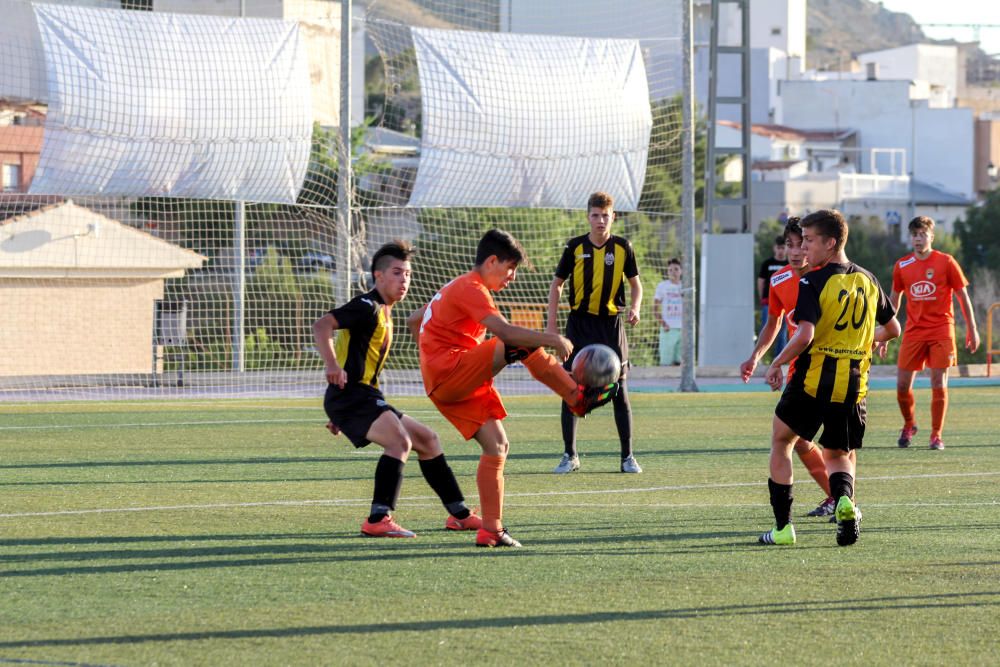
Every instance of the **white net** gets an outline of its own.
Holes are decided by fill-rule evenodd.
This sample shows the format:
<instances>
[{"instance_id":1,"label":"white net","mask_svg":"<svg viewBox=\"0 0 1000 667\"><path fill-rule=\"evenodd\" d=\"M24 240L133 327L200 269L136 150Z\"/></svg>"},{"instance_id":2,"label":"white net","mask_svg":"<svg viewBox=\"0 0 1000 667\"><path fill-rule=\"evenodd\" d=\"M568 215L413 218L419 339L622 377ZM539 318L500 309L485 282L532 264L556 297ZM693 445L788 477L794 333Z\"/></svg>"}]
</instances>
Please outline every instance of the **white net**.
<instances>
[{"instance_id":1,"label":"white net","mask_svg":"<svg viewBox=\"0 0 1000 667\"><path fill-rule=\"evenodd\" d=\"M335 295L367 289L369 256L383 243L397 237L416 242L414 289L395 312L401 318L470 265L479 236L495 226L521 239L535 268L497 297L512 322L541 329L551 276L566 240L588 230L583 210L589 192L608 190L625 214L614 231L633 241L645 289L643 322L629 334L633 365L658 365L653 293L670 257L679 253L681 1L575 2L569 15L552 4L512 0L398 0L355 4L352 20L353 116L353 164L348 239L337 234L340 8L338 2L243 2L198 3L192 0L28 3L22 0L0 0L0 153L4 164L0 217L0 400L252 395L321 396L322 363L312 346L311 322L335 304ZM389 394L420 392L416 347L401 321L382 383ZM522 370L501 374L504 392L541 390Z\"/></svg>"}]
</instances>

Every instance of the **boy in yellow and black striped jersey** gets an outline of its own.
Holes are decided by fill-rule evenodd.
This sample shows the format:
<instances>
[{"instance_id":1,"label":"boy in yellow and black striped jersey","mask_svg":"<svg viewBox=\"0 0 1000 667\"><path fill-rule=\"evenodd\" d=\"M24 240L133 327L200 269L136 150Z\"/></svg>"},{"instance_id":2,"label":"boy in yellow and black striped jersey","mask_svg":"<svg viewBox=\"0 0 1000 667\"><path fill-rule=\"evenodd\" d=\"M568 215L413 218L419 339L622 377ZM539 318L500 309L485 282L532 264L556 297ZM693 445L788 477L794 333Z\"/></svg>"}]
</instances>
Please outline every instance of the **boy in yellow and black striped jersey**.
<instances>
[{"instance_id":1,"label":"boy in yellow and black striped jersey","mask_svg":"<svg viewBox=\"0 0 1000 667\"><path fill-rule=\"evenodd\" d=\"M797 332L767 370L765 379L774 391L783 385L782 366L795 359L794 371L775 410L770 461L769 491L776 526L759 538L763 544L795 544L795 533L791 521L792 489L792 449L796 436L811 441L822 426L820 440L830 480L831 496L836 499L837 544L853 545L859 537L861 514L854 504L855 464L850 451L861 448L866 424L866 399L873 344L897 337L901 331L893 308L877 279L867 270L849 261L844 250L848 235L847 223L838 210L819 210L801 219L803 246L809 265L817 268L801 277L794 317L798 324Z\"/></svg>"},{"instance_id":2,"label":"boy in yellow and black striped jersey","mask_svg":"<svg viewBox=\"0 0 1000 667\"><path fill-rule=\"evenodd\" d=\"M586 345L600 343L612 348L620 357L622 369L617 393L612 400L614 416L620 443L620 471L626 473L642 473L632 451L632 414L625 381L628 365L628 343L623 324L623 319L633 326L639 323L642 288L634 250L628 239L610 234L615 217L612 197L605 192L596 192L589 197L587 206L590 233L569 239L565 247L550 288L546 332L558 333L558 308L564 285L568 280L570 308L565 334L573 345L573 354L564 362L565 369L570 370L576 353ZM553 472L560 474L579 470L580 464L576 449L577 418L564 403L561 415L564 455ZM625 298L626 284L630 295L628 307Z\"/></svg>"},{"instance_id":3,"label":"boy in yellow and black striped jersey","mask_svg":"<svg viewBox=\"0 0 1000 667\"><path fill-rule=\"evenodd\" d=\"M410 281L412 248L404 242L396 241L384 245L374 254L371 265L375 288L330 311L314 323L313 328L317 349L325 361L328 385L323 406L330 420L327 427L334 435L342 432L358 449L373 442L385 450L376 466L371 511L361 528L362 534L373 537L413 538L415 534L396 523L392 516L402 486L404 465L411 450L417 453L421 471L449 513L444 527L451 530L477 530L482 527L482 519L467 507L456 479L445 458L437 434L425 425L402 413L387 402L379 387L378 378L388 356L393 334L391 308L405 297ZM338 330L337 343L333 346L333 333Z\"/></svg>"}]
</instances>

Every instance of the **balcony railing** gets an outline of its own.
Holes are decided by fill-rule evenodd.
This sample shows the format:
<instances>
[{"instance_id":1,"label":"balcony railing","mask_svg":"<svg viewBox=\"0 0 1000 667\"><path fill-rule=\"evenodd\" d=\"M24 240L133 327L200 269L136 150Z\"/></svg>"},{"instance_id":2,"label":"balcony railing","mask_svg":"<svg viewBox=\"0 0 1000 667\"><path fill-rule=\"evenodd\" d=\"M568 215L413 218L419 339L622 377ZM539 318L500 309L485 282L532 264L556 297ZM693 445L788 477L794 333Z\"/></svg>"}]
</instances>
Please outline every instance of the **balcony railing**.
<instances>
[{"instance_id":1,"label":"balcony railing","mask_svg":"<svg viewBox=\"0 0 1000 667\"><path fill-rule=\"evenodd\" d=\"M840 173L839 177L840 193L842 199L869 199L908 200L910 196L910 176L846 173Z\"/></svg>"}]
</instances>

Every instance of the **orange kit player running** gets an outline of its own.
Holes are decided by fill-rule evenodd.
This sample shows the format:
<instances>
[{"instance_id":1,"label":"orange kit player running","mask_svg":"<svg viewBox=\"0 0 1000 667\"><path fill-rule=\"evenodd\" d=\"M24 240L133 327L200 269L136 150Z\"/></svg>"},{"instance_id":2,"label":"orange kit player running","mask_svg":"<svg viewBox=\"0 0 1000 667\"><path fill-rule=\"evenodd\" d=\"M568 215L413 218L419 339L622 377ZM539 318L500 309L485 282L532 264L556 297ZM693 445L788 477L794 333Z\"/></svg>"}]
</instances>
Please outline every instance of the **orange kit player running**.
<instances>
[{"instance_id":1,"label":"orange kit player running","mask_svg":"<svg viewBox=\"0 0 1000 667\"><path fill-rule=\"evenodd\" d=\"M749 358L740 365L741 377L745 383L749 382L760 360L772 345L777 337L783 317L787 325L788 340L794 336L797 325L793 317L799 290L799 279L810 270L802 248L802 231L798 217L790 217L784 229L784 243L789 263L771 275L768 296L767 318L756 345ZM826 499L814 509L808 512L807 516L829 516L833 514L836 502L830 495L829 477L821 449L809 440L796 438L794 449L807 470L826 495ZM788 376L792 375L794 371L794 358L789 365Z\"/></svg>"},{"instance_id":2,"label":"orange kit player running","mask_svg":"<svg viewBox=\"0 0 1000 667\"><path fill-rule=\"evenodd\" d=\"M954 325L953 296L957 297L966 323L966 346L972 353L978 349L980 338L967 288L968 282L959 265L952 256L933 249L934 221L927 216L917 216L908 225L914 252L903 257L893 267L893 285L889 300L898 310L902 293L907 294L906 319L898 359L897 398L904 422L898 442L898 447L908 447L917 429L914 412L915 398L912 390L915 374L926 366L930 368L932 386L930 449L939 450L944 448L941 436L948 404L947 381L949 367L956 365L957 352Z\"/></svg>"},{"instance_id":3,"label":"orange kit player running","mask_svg":"<svg viewBox=\"0 0 1000 667\"><path fill-rule=\"evenodd\" d=\"M477 476L483 526L478 532L475 544L482 547L521 547L503 526L504 467L509 445L502 421L507 415L492 378L510 363L520 360L532 376L550 388L564 400L576 415L581 416L611 400L618 389L614 383L596 389L578 386L556 357L544 352L543 346L553 348L560 359L566 359L573 350L569 339L557 334L540 332L510 324L498 311L491 293L503 290L515 279L518 266L526 261L525 252L516 239L506 232L494 229L487 232L479 241L473 269L444 285L428 304L414 312L408 319L408 326L419 343L421 369L426 392L439 411L452 423L465 439L476 439L482 450ZM487 330L495 337L486 340Z\"/></svg>"}]
</instances>

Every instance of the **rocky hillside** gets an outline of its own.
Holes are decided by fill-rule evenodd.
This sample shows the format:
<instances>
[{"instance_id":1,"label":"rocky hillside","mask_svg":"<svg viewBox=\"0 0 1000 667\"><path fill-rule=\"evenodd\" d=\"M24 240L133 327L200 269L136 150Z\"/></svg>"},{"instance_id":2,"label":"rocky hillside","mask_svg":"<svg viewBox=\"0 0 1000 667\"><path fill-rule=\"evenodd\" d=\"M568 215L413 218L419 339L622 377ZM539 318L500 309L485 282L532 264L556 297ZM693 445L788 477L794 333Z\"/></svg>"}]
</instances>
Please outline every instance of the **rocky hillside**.
<instances>
[{"instance_id":1,"label":"rocky hillside","mask_svg":"<svg viewBox=\"0 0 1000 667\"><path fill-rule=\"evenodd\" d=\"M883 8L882 4L868 0L807 0L808 13L807 18L807 63L810 68L838 70L846 68L853 57L859 53L895 47L928 40L919 26L908 14L893 12Z\"/></svg>"}]
</instances>

